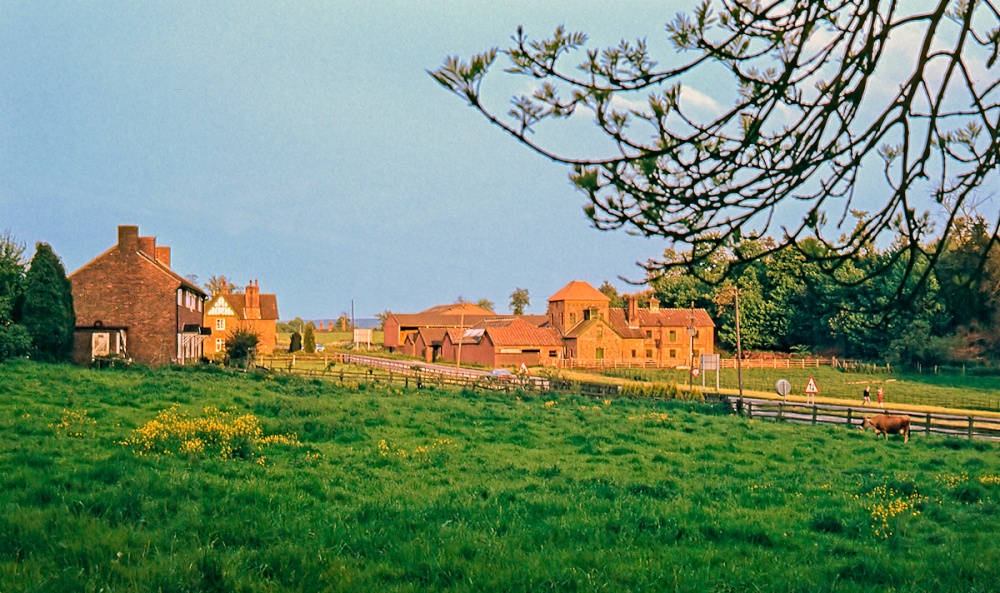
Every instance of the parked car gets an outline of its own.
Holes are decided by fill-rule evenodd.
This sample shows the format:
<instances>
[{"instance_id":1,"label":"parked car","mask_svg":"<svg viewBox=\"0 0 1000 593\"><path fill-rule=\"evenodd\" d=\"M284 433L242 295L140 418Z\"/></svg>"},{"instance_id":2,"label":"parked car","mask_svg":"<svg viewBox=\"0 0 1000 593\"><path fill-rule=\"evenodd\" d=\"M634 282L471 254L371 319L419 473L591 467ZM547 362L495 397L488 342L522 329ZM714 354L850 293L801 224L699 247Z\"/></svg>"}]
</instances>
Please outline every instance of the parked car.
<instances>
[{"instance_id":1,"label":"parked car","mask_svg":"<svg viewBox=\"0 0 1000 593\"><path fill-rule=\"evenodd\" d=\"M493 369L488 376L491 380L499 382L510 382L514 381L516 377L513 373L508 370L504 369Z\"/></svg>"}]
</instances>

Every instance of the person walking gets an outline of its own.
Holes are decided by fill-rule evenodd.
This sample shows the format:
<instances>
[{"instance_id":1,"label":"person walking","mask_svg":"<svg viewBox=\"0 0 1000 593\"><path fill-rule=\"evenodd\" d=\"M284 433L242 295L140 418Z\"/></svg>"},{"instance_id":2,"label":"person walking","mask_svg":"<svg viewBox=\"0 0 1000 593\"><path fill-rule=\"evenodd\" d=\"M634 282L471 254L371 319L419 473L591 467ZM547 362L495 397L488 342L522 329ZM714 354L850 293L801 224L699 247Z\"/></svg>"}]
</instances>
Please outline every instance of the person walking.
<instances>
[{"instance_id":1,"label":"person walking","mask_svg":"<svg viewBox=\"0 0 1000 593\"><path fill-rule=\"evenodd\" d=\"M880 386L877 390L877 403L880 408L884 407L883 404L883 388Z\"/></svg>"},{"instance_id":2,"label":"person walking","mask_svg":"<svg viewBox=\"0 0 1000 593\"><path fill-rule=\"evenodd\" d=\"M864 390L863 395L863 405L870 405L870 385L867 385Z\"/></svg>"}]
</instances>

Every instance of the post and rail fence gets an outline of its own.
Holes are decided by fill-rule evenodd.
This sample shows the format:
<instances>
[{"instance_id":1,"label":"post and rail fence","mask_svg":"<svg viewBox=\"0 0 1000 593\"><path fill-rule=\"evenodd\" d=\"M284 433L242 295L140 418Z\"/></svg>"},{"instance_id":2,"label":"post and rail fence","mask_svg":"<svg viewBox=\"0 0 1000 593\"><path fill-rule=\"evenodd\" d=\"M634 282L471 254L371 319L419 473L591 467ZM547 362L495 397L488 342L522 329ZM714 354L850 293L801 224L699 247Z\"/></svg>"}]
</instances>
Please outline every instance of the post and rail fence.
<instances>
[{"instance_id":1,"label":"post and rail fence","mask_svg":"<svg viewBox=\"0 0 1000 593\"><path fill-rule=\"evenodd\" d=\"M541 377L492 377L485 371L350 354L336 354L334 362L342 365L330 364L321 369L297 368L293 365L274 365L270 370L278 373L333 380L342 383L391 385L407 388L468 388L510 392L517 391L577 394L601 398L618 396L619 388L615 385L553 380ZM931 412L841 404L799 402L786 400L705 393L705 400L725 405L731 412L741 414L748 418L809 424L860 426L865 416L885 413L910 416L911 420L911 434L935 435L954 438L1000 440L1000 417L962 413Z\"/></svg>"},{"instance_id":2,"label":"post and rail fence","mask_svg":"<svg viewBox=\"0 0 1000 593\"><path fill-rule=\"evenodd\" d=\"M864 417L880 414L905 415L911 418L911 436L915 434L934 435L957 438L1000 440L1000 417L969 414L935 412L834 404L793 402L762 398L725 396L720 398L733 412L742 414L749 419L762 419L800 423L854 426L860 427Z\"/></svg>"}]
</instances>

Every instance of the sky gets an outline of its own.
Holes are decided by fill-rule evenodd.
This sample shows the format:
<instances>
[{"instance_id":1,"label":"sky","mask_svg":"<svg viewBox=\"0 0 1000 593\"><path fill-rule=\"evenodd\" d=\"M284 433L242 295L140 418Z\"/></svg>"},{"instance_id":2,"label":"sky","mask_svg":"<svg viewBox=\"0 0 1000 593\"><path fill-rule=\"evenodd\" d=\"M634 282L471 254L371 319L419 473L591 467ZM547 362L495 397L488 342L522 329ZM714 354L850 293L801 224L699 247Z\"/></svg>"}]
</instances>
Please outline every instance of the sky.
<instances>
[{"instance_id":1,"label":"sky","mask_svg":"<svg viewBox=\"0 0 1000 593\"><path fill-rule=\"evenodd\" d=\"M520 24L533 37L547 36L559 25L586 32L596 48L639 37L668 49L664 25L690 2L605 2L586 0L565 3L516 1L490 2L383 0L157 2L5 0L0 11L0 227L34 251L35 242L49 242L70 274L117 242L117 225L138 225L140 233L172 248L172 269L203 283L220 274L243 286L256 279L262 292L277 294L281 318L328 319L353 309L358 318L385 311L414 312L459 299L493 301L498 312L508 312L511 292L520 287L530 291L529 313L544 313L547 298L572 280L614 284L621 292L637 290L621 279L642 280L640 263L663 254L666 242L594 229L582 211L585 197L571 187L567 170L524 148L437 84L427 73L453 54L464 58L492 47L505 47ZM729 102L708 79L685 95L711 105ZM517 91L516 83L487 89L504 101ZM588 138L556 138L567 147L585 146Z\"/></svg>"},{"instance_id":2,"label":"sky","mask_svg":"<svg viewBox=\"0 0 1000 593\"><path fill-rule=\"evenodd\" d=\"M663 242L594 230L582 210L584 197L570 186L567 170L525 150L446 91L427 74L450 55L463 56L506 45L519 24L541 37L562 24L615 44L624 31L659 36L672 13L639 2L610 12L605 2L576 2L573 10L531 2L302 1L265 3L227 2L58 2L10 0L0 3L0 219L0 228L27 245L29 258L37 241L50 243L70 274L117 242L117 225L128 224L172 249L172 269L203 282L221 274L241 285L256 278L262 292L277 293L281 318L328 318L353 309L359 318L383 311L414 312L458 299L494 301L497 312L508 312L510 295L517 287L529 290L531 312L544 312L547 298L571 280L610 281L622 290L633 290L618 278L642 279L637 263L663 254Z\"/></svg>"}]
</instances>

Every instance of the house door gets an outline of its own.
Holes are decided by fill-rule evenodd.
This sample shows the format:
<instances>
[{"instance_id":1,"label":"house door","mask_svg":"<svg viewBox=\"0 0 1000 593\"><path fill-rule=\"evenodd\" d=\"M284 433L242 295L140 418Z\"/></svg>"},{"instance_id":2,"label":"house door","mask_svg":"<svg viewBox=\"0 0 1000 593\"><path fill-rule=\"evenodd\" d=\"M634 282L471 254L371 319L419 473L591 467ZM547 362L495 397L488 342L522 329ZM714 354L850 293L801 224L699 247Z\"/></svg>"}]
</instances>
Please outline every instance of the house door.
<instances>
[{"instance_id":1,"label":"house door","mask_svg":"<svg viewBox=\"0 0 1000 593\"><path fill-rule=\"evenodd\" d=\"M602 348L597 348L595 351L595 358L598 360L603 360L604 356L604 349Z\"/></svg>"}]
</instances>

